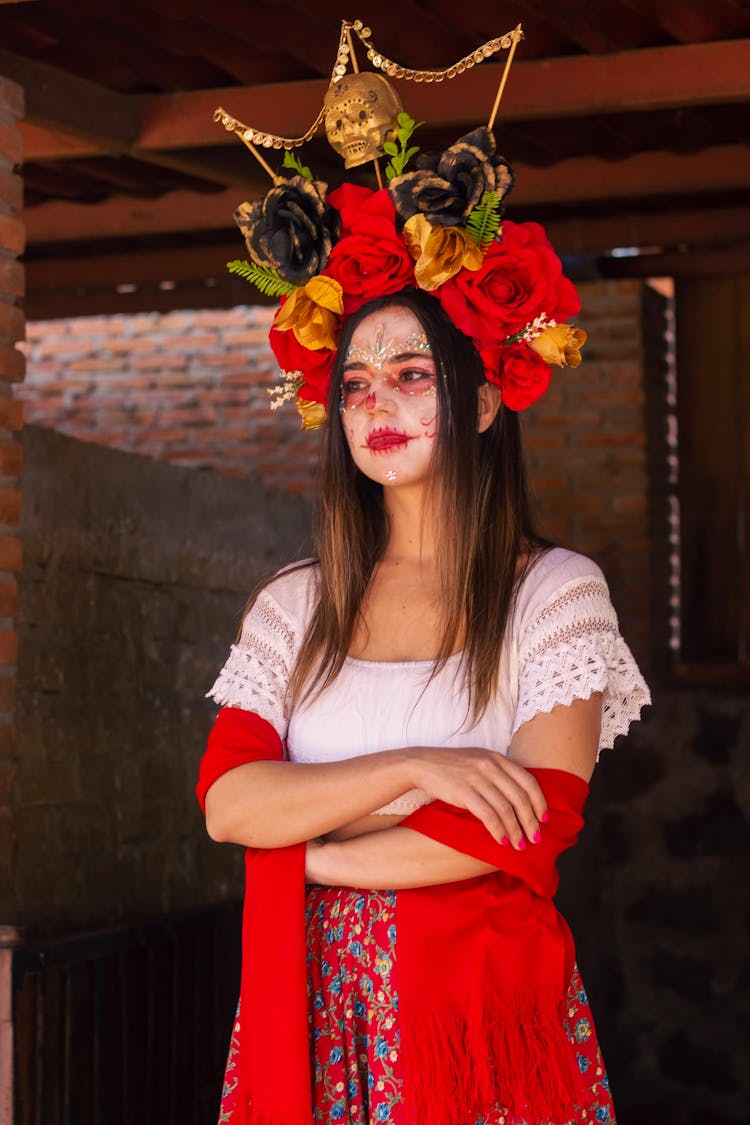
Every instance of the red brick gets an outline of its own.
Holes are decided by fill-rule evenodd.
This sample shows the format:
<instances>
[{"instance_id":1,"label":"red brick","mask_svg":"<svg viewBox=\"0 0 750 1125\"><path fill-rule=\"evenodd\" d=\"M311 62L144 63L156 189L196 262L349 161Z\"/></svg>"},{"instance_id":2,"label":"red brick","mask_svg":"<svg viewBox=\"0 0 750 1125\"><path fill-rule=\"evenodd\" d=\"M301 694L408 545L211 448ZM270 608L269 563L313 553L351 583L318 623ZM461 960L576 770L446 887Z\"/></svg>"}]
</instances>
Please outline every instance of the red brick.
<instances>
[{"instance_id":1,"label":"red brick","mask_svg":"<svg viewBox=\"0 0 750 1125\"><path fill-rule=\"evenodd\" d=\"M12 441L9 441L0 443L0 475L9 476L20 476L22 470L23 456L23 451L21 446L18 442Z\"/></svg>"},{"instance_id":2,"label":"red brick","mask_svg":"<svg viewBox=\"0 0 750 1125\"><path fill-rule=\"evenodd\" d=\"M0 251L0 295L18 297L23 296L25 291L25 280L23 266L13 257ZM0 184L0 198L2 198L2 188Z\"/></svg>"},{"instance_id":3,"label":"red brick","mask_svg":"<svg viewBox=\"0 0 750 1125\"><path fill-rule=\"evenodd\" d=\"M0 121L0 156L4 156L9 160L11 164L20 164L23 159L23 145L20 130L16 127L5 122Z\"/></svg>"},{"instance_id":4,"label":"red brick","mask_svg":"<svg viewBox=\"0 0 750 1125\"><path fill-rule=\"evenodd\" d=\"M140 444L146 444L151 443L160 444L168 442L184 441L191 437L195 438L196 435L191 435L187 429L181 428L164 429L154 428L156 429L142 431L134 436L136 441Z\"/></svg>"},{"instance_id":5,"label":"red brick","mask_svg":"<svg viewBox=\"0 0 750 1125\"><path fill-rule=\"evenodd\" d=\"M175 425L202 425L215 423L217 419L215 411L202 408L197 406L163 412L160 417L160 423L166 426Z\"/></svg>"},{"instance_id":6,"label":"red brick","mask_svg":"<svg viewBox=\"0 0 750 1125\"><path fill-rule=\"evenodd\" d=\"M645 445L645 434L641 432L615 433L600 433L584 433L576 436L576 443L584 447L609 446L623 446L640 447Z\"/></svg>"},{"instance_id":7,"label":"red brick","mask_svg":"<svg viewBox=\"0 0 750 1125\"><path fill-rule=\"evenodd\" d=\"M0 395L0 428L10 429L16 431L21 429L23 424L23 403L19 400Z\"/></svg>"},{"instance_id":8,"label":"red brick","mask_svg":"<svg viewBox=\"0 0 750 1125\"><path fill-rule=\"evenodd\" d=\"M13 171L0 168L0 199L13 211L18 211L22 209L23 205L23 182L21 177Z\"/></svg>"},{"instance_id":9,"label":"red brick","mask_svg":"<svg viewBox=\"0 0 750 1125\"><path fill-rule=\"evenodd\" d=\"M112 339L108 339L102 342L99 346L102 351L110 352L116 355L122 354L125 355L133 353L153 352L157 351L157 347L151 337L142 337L122 336Z\"/></svg>"},{"instance_id":10,"label":"red brick","mask_svg":"<svg viewBox=\"0 0 750 1125\"><path fill-rule=\"evenodd\" d=\"M176 369L186 368L187 364L187 356L184 354L164 354L155 352L152 354L136 355L131 364L132 367L141 370L159 370L163 368Z\"/></svg>"},{"instance_id":11,"label":"red brick","mask_svg":"<svg viewBox=\"0 0 750 1125\"><path fill-rule=\"evenodd\" d=\"M242 392L230 389L201 389L198 393L201 402L215 403L218 404L241 403L243 400ZM222 412L228 416L228 411Z\"/></svg>"},{"instance_id":12,"label":"red brick","mask_svg":"<svg viewBox=\"0 0 750 1125\"><path fill-rule=\"evenodd\" d=\"M13 665L17 662L18 648L18 636L15 630L0 630L0 665Z\"/></svg>"},{"instance_id":13,"label":"red brick","mask_svg":"<svg viewBox=\"0 0 750 1125\"><path fill-rule=\"evenodd\" d=\"M17 306L0 299L0 340L5 340L12 343L23 340L24 336L25 323L23 310Z\"/></svg>"},{"instance_id":14,"label":"red brick","mask_svg":"<svg viewBox=\"0 0 750 1125\"><path fill-rule=\"evenodd\" d=\"M0 524L15 525L19 523L21 512L21 490L5 488L0 488ZM0 610L0 616L3 615L1 608Z\"/></svg>"},{"instance_id":15,"label":"red brick","mask_svg":"<svg viewBox=\"0 0 750 1125\"><path fill-rule=\"evenodd\" d=\"M248 321L248 313L246 308L222 311L216 310L202 310L193 314L192 321L195 327L212 328L226 328L246 325Z\"/></svg>"},{"instance_id":16,"label":"red brick","mask_svg":"<svg viewBox=\"0 0 750 1125\"><path fill-rule=\"evenodd\" d=\"M11 617L17 613L18 609L18 587L16 582L11 580L0 580L0 616ZM3 682L0 677L0 688Z\"/></svg>"},{"instance_id":17,"label":"red brick","mask_svg":"<svg viewBox=\"0 0 750 1125\"><path fill-rule=\"evenodd\" d=\"M223 384L229 386L249 386L265 385L270 386L271 382L268 377L267 373L251 371L245 371L237 373L227 373L222 380Z\"/></svg>"},{"instance_id":18,"label":"red brick","mask_svg":"<svg viewBox=\"0 0 750 1125\"><path fill-rule=\"evenodd\" d=\"M39 347L39 354L46 357L51 357L58 356L62 358L68 357L69 358L85 358L85 346L80 340L60 339L53 338L40 342Z\"/></svg>"},{"instance_id":19,"label":"red brick","mask_svg":"<svg viewBox=\"0 0 750 1125\"><path fill-rule=\"evenodd\" d=\"M268 328L264 327L257 328L249 328L242 331L226 332L222 338L227 347L243 347L248 346L253 347L262 346L268 349Z\"/></svg>"},{"instance_id":20,"label":"red brick","mask_svg":"<svg viewBox=\"0 0 750 1125\"><path fill-rule=\"evenodd\" d=\"M23 380L25 374L26 364L25 356L16 347L0 345L0 378L13 382L18 382Z\"/></svg>"},{"instance_id":21,"label":"red brick","mask_svg":"<svg viewBox=\"0 0 750 1125\"><path fill-rule=\"evenodd\" d=\"M16 693L16 681L14 676L2 676L0 679L0 712L6 713L13 712L15 707Z\"/></svg>"},{"instance_id":22,"label":"red brick","mask_svg":"<svg viewBox=\"0 0 750 1125\"><path fill-rule=\"evenodd\" d=\"M208 333L201 335L196 333L177 336L164 336L160 341L160 346L168 350L177 350L194 352L204 348L216 347L220 344L218 335Z\"/></svg>"},{"instance_id":23,"label":"red brick","mask_svg":"<svg viewBox=\"0 0 750 1125\"><path fill-rule=\"evenodd\" d=\"M80 359L71 360L67 368L72 371L84 372L88 371L95 372L122 371L123 364L121 360L113 359L98 358Z\"/></svg>"},{"instance_id":24,"label":"red brick","mask_svg":"<svg viewBox=\"0 0 750 1125\"><path fill-rule=\"evenodd\" d=\"M115 316L110 317L75 317L67 321L68 330L75 336L93 337L103 335L107 336L123 334L128 326L128 318L119 319ZM42 322L46 324L53 326L56 322Z\"/></svg>"}]
</instances>

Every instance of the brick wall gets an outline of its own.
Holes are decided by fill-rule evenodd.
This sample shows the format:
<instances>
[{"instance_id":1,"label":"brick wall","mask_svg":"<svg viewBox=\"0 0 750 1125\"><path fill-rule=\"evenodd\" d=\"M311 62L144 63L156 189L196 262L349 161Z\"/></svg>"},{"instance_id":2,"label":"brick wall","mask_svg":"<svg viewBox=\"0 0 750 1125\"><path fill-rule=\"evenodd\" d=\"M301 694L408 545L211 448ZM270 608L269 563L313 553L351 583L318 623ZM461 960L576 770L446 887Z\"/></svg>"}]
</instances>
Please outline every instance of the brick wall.
<instances>
[{"instance_id":1,"label":"brick wall","mask_svg":"<svg viewBox=\"0 0 750 1125\"><path fill-rule=\"evenodd\" d=\"M17 580L21 554L18 526L20 511L21 448L17 436L22 424L20 403L14 400L12 387L24 377L25 359L17 345L24 335L24 318L17 302L23 293L24 273L18 258L25 248L24 228L18 214L22 205L22 182L14 170L22 156L21 136L17 124L23 113L23 96L21 88L0 76L0 922L14 920L14 906L11 877L15 844L15 829L12 805L16 766L16 754L14 721L16 664L18 645L15 619L18 607Z\"/></svg>"},{"instance_id":2,"label":"brick wall","mask_svg":"<svg viewBox=\"0 0 750 1125\"><path fill-rule=\"evenodd\" d=\"M213 468L231 476L257 475L266 483L290 492L311 492L310 466L316 457L317 435L301 432L297 413L290 407L271 414L267 389L278 380L278 368L266 341L273 311L266 307L239 307L231 310L82 318L37 322L27 326L29 381L24 393L27 420L78 438L142 454L189 468Z\"/></svg>"}]
</instances>

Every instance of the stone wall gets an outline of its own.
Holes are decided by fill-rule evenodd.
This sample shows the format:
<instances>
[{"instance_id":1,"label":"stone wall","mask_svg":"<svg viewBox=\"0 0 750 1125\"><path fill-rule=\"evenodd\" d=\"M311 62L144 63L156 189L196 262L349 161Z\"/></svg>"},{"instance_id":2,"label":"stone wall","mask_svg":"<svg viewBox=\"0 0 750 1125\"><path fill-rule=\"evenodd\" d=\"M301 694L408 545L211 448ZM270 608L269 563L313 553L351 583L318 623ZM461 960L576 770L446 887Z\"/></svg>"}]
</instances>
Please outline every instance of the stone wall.
<instances>
[{"instance_id":1,"label":"stone wall","mask_svg":"<svg viewBox=\"0 0 750 1125\"><path fill-rule=\"evenodd\" d=\"M750 975L748 969L748 920L750 916L750 888L746 874L750 835L750 790L746 765L750 748L750 702L745 691L685 688L655 683L653 708L616 749L605 753L594 776L582 841L565 860L559 904L576 934L579 958L604 1047L620 1125L700 1125L750 1121L750 1087L747 1064L747 1028L750 1023Z\"/></svg>"},{"instance_id":2,"label":"stone wall","mask_svg":"<svg viewBox=\"0 0 750 1125\"><path fill-rule=\"evenodd\" d=\"M158 915L240 893L238 849L218 847L207 838L193 792L197 765L216 706L203 698L233 641L246 597L259 578L305 551L310 505L302 498L281 495L250 480L233 480L165 465L137 456L82 443L34 426L24 430L25 463L23 520L24 564L20 576L18 740L19 760L15 791L16 848L11 881L16 910L0 920L21 925L27 936L50 935Z\"/></svg>"}]
</instances>

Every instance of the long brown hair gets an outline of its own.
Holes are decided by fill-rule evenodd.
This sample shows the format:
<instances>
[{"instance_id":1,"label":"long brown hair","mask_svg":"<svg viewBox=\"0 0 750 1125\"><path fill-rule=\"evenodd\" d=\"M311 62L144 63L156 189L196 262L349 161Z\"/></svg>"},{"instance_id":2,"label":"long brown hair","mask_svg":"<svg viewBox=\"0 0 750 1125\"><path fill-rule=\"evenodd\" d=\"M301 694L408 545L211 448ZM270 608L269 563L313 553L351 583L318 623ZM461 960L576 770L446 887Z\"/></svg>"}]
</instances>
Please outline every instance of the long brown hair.
<instances>
[{"instance_id":1,"label":"long brown hair","mask_svg":"<svg viewBox=\"0 0 750 1125\"><path fill-rule=\"evenodd\" d=\"M328 688L340 671L349 651L369 581L387 546L389 531L382 486L363 475L351 458L338 411L343 363L354 331L365 317L387 307L407 308L418 318L430 343L438 374L438 424L433 456L434 497L441 527L447 529L437 545L443 604L442 638L431 675L436 674L463 639L463 670L472 718L479 718L498 688L499 654L517 583L534 552L549 545L533 531L518 415L502 406L486 432L477 432L478 390L485 380L482 361L468 337L456 329L435 298L418 290L409 289L368 303L345 321L334 364L328 406L329 421L321 454L319 499L314 534L320 566L319 598L303 640L290 681L288 702L290 707ZM519 574L519 558L526 561Z\"/></svg>"}]
</instances>

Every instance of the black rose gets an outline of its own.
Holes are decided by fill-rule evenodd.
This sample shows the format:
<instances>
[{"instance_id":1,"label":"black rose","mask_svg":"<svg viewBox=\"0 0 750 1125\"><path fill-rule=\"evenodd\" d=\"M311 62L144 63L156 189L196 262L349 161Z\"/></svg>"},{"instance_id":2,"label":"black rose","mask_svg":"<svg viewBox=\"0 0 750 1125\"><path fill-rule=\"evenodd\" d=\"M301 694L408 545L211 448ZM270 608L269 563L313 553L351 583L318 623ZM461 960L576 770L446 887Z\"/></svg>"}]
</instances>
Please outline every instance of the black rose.
<instances>
[{"instance_id":1,"label":"black rose","mask_svg":"<svg viewBox=\"0 0 750 1125\"><path fill-rule=\"evenodd\" d=\"M243 233L250 257L258 265L274 268L284 280L298 286L303 285L324 268L333 244L338 235L339 214L325 202L327 184L296 175L272 188L262 200L241 204L234 214L235 220Z\"/></svg>"},{"instance_id":2,"label":"black rose","mask_svg":"<svg viewBox=\"0 0 750 1125\"><path fill-rule=\"evenodd\" d=\"M415 214L422 214L432 223L448 226L462 226L485 192L496 191L501 201L512 188L514 180L513 172L505 159L497 155L494 135L485 127L480 127L464 137L441 153L424 155L417 159L418 170L395 177L390 181L389 189L402 224Z\"/></svg>"}]
</instances>

